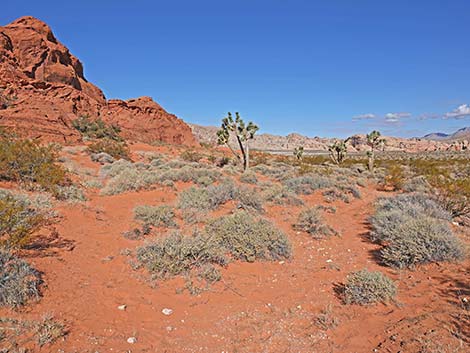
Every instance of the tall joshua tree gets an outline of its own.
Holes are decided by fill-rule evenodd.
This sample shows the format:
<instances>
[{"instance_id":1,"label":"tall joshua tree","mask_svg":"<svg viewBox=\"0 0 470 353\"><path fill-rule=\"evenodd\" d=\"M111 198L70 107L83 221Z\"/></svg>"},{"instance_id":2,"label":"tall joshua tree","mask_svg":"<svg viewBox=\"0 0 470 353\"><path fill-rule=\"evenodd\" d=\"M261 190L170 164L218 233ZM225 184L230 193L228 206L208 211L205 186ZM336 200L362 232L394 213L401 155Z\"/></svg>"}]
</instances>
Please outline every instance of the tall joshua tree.
<instances>
[{"instance_id":1,"label":"tall joshua tree","mask_svg":"<svg viewBox=\"0 0 470 353\"><path fill-rule=\"evenodd\" d=\"M346 157L347 152L347 148L346 144L349 139L345 140L338 140L334 141L334 143L328 147L329 153L330 151L330 157L334 163L338 165L342 164Z\"/></svg>"},{"instance_id":2,"label":"tall joshua tree","mask_svg":"<svg viewBox=\"0 0 470 353\"><path fill-rule=\"evenodd\" d=\"M372 172L374 169L375 155L375 151L381 146L385 143L385 139L381 138L381 133L375 130L370 133L366 135L367 140L367 144L371 149L367 152L368 160L368 169Z\"/></svg>"},{"instance_id":3,"label":"tall joshua tree","mask_svg":"<svg viewBox=\"0 0 470 353\"><path fill-rule=\"evenodd\" d=\"M294 148L293 154L298 161L302 161L304 152L304 148L303 146L299 146L299 147Z\"/></svg>"},{"instance_id":4,"label":"tall joshua tree","mask_svg":"<svg viewBox=\"0 0 470 353\"><path fill-rule=\"evenodd\" d=\"M235 114L235 119L233 119L232 115L229 111L228 116L222 119L221 129L217 133L219 145L227 145L238 161L243 161L243 169L246 171L249 167L249 140L253 139L255 134L260 129L251 121L246 124L237 111ZM235 135L237 141L241 152L241 155L231 147L229 141L231 132Z\"/></svg>"}]
</instances>

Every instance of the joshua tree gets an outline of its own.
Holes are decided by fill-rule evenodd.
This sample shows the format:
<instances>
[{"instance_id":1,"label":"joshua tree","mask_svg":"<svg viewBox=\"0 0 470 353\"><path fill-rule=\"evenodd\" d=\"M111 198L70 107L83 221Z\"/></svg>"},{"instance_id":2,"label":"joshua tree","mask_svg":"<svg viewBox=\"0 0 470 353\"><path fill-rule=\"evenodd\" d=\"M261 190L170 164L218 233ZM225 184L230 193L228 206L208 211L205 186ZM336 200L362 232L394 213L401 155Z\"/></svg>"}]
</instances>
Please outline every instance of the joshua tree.
<instances>
[{"instance_id":1,"label":"joshua tree","mask_svg":"<svg viewBox=\"0 0 470 353\"><path fill-rule=\"evenodd\" d=\"M367 144L371 149L371 150L367 152L368 160L368 169L371 171L375 170L374 169L375 155L375 150L385 143L385 139L381 138L381 132L375 130L370 133L366 135L367 140Z\"/></svg>"},{"instance_id":2,"label":"joshua tree","mask_svg":"<svg viewBox=\"0 0 470 353\"><path fill-rule=\"evenodd\" d=\"M304 148L303 146L299 146L294 149L293 154L296 158L298 161L302 161L303 156L304 152Z\"/></svg>"},{"instance_id":3,"label":"joshua tree","mask_svg":"<svg viewBox=\"0 0 470 353\"><path fill-rule=\"evenodd\" d=\"M328 147L328 149L330 153L330 157L334 163L338 165L342 164L346 157L347 152L347 148L346 144L348 140L349 139L345 140L336 140L333 144Z\"/></svg>"},{"instance_id":4,"label":"joshua tree","mask_svg":"<svg viewBox=\"0 0 470 353\"><path fill-rule=\"evenodd\" d=\"M217 133L219 145L227 145L237 159L239 161L243 160L243 169L246 171L249 167L249 140L253 139L255 134L259 129L257 125L250 121L247 125L240 116L238 112L235 113L235 119L233 119L232 114L229 112L227 117L222 119L221 129ZM229 141L231 132L234 133L241 152L241 157L230 145Z\"/></svg>"}]
</instances>

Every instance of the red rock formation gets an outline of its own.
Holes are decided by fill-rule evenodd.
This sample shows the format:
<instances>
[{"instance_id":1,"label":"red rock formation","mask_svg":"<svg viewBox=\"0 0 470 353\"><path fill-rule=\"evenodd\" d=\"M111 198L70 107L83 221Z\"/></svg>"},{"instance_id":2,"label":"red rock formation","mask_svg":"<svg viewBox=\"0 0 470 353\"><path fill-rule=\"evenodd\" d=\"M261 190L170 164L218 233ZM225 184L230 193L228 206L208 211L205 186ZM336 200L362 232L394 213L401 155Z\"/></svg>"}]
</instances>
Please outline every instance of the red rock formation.
<instances>
[{"instance_id":1,"label":"red rock formation","mask_svg":"<svg viewBox=\"0 0 470 353\"><path fill-rule=\"evenodd\" d=\"M0 125L14 129L19 134L35 138L43 138L50 141L72 143L80 140L80 136L70 123L81 115L88 115L92 118L100 116L122 128L123 135L133 140L148 142L159 140L170 143L195 145L196 141L189 126L175 116L168 113L157 104L147 97L125 102L114 100L108 102L100 89L87 81L84 76L82 63L70 53L68 49L56 39L51 30L45 23L32 17L23 17L0 29Z\"/></svg>"}]
</instances>

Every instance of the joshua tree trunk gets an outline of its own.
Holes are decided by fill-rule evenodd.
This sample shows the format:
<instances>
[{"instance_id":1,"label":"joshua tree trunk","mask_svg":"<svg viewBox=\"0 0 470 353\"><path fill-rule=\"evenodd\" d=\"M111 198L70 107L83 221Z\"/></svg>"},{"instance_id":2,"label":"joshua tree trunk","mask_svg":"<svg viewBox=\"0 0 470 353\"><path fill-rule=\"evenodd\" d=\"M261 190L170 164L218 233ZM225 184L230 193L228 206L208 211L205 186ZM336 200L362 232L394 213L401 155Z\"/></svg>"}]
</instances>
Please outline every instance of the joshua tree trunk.
<instances>
[{"instance_id":1,"label":"joshua tree trunk","mask_svg":"<svg viewBox=\"0 0 470 353\"><path fill-rule=\"evenodd\" d=\"M249 146L249 142L247 139L246 144L246 158L244 166L244 169L245 171L249 169L250 159Z\"/></svg>"},{"instance_id":2,"label":"joshua tree trunk","mask_svg":"<svg viewBox=\"0 0 470 353\"><path fill-rule=\"evenodd\" d=\"M247 152L239 135L238 134L236 135L239 146L242 154L243 160L243 166L244 170L247 170Z\"/></svg>"},{"instance_id":3,"label":"joshua tree trunk","mask_svg":"<svg viewBox=\"0 0 470 353\"><path fill-rule=\"evenodd\" d=\"M375 158L375 154L373 148L368 154L368 167L369 171L373 172L374 170Z\"/></svg>"}]
</instances>

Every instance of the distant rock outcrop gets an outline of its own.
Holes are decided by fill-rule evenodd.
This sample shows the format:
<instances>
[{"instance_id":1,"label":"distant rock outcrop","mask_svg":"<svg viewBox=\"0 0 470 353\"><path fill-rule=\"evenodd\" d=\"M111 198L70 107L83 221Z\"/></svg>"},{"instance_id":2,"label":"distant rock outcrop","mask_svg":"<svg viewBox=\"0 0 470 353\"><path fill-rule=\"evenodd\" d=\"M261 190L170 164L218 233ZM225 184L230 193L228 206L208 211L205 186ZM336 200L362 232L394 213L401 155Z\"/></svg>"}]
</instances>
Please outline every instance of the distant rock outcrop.
<instances>
[{"instance_id":1,"label":"distant rock outcrop","mask_svg":"<svg viewBox=\"0 0 470 353\"><path fill-rule=\"evenodd\" d=\"M88 115L91 119L100 117L121 127L123 135L129 139L147 142L158 140L170 143L193 145L197 143L188 125L174 115L167 113L164 109L147 97L126 101L113 100L107 101L102 91L84 78L83 64L62 44L57 40L48 25L41 21L32 17L23 17L7 25L0 28L0 125L13 129L20 135L65 143L74 143L82 138L72 126L71 121L82 115Z\"/></svg>"},{"instance_id":2,"label":"distant rock outcrop","mask_svg":"<svg viewBox=\"0 0 470 353\"><path fill-rule=\"evenodd\" d=\"M257 134L250 143L251 148L264 151L277 151L281 152L292 151L297 147L303 146L308 151L328 152L328 146L335 140L330 138L310 137L304 136L296 133L292 133L286 136L282 136L267 134ZM409 139L393 137L386 137L385 151L427 152L440 151L455 151L470 150L470 139L465 139L437 141L421 138L413 138ZM219 128L211 126L207 127L193 124L190 124L194 134L199 141L215 145L217 142L217 137L216 133ZM365 135L352 135L347 145L349 152L363 152L369 150ZM236 147L236 141L232 140L231 143Z\"/></svg>"}]
</instances>

